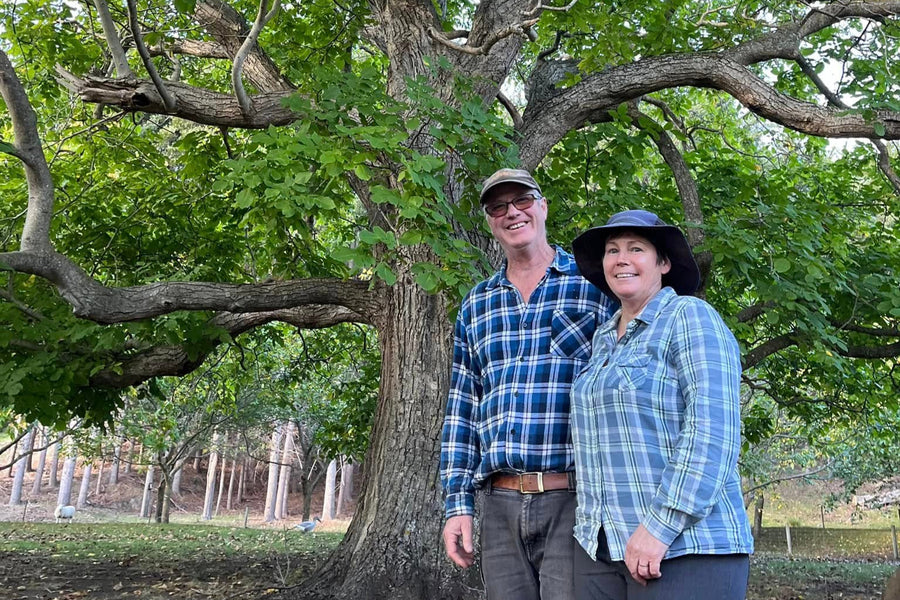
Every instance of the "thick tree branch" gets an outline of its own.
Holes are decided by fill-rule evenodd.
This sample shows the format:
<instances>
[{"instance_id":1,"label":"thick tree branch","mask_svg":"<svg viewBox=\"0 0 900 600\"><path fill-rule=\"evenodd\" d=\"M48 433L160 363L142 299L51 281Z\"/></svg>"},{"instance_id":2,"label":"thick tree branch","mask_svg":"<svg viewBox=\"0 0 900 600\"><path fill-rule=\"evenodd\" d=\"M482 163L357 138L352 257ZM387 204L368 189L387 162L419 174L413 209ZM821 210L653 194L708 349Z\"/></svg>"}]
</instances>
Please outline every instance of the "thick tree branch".
<instances>
[{"instance_id":1,"label":"thick tree branch","mask_svg":"<svg viewBox=\"0 0 900 600\"><path fill-rule=\"evenodd\" d=\"M834 350L841 355L850 358L873 359L895 358L900 356L900 342L879 346L848 345L846 349L835 348Z\"/></svg>"},{"instance_id":2,"label":"thick tree branch","mask_svg":"<svg viewBox=\"0 0 900 600\"><path fill-rule=\"evenodd\" d=\"M151 56L160 56L169 53L196 57L201 58L224 59L230 59L231 55L227 51L225 47L216 42L212 42L187 39L189 40L179 40L172 43L165 49L160 46L149 49Z\"/></svg>"},{"instance_id":3,"label":"thick tree branch","mask_svg":"<svg viewBox=\"0 0 900 600\"><path fill-rule=\"evenodd\" d=\"M220 127L255 128L265 128L271 125L286 125L302 117L283 105L283 101L291 92L283 91L255 95L253 101L254 111L249 116L244 114L233 95L220 93L175 82L169 82L168 89L176 99L175 108L170 113L152 82L130 79L126 80L108 79L88 76L80 79L58 66L58 82L87 102L116 106L126 111L171 115L197 123Z\"/></svg>"},{"instance_id":4,"label":"thick tree branch","mask_svg":"<svg viewBox=\"0 0 900 600\"><path fill-rule=\"evenodd\" d=\"M514 127L517 129L523 126L523 121L521 115L515 106L502 92L498 92L497 97L502 106L506 109L513 121Z\"/></svg>"},{"instance_id":5,"label":"thick tree branch","mask_svg":"<svg viewBox=\"0 0 900 600\"><path fill-rule=\"evenodd\" d=\"M119 323L155 317L181 310L202 310L246 313L288 309L311 304L325 304L343 306L367 319L378 312L381 305L380 287L372 288L370 282L329 279L315 279L268 282L253 284L231 284L200 282L163 282L123 288L106 287L90 278L80 267L63 255L53 252L36 253L14 252L0 254L0 262L19 272L40 276L54 284L64 299L71 305L76 316L102 324Z\"/></svg>"},{"instance_id":6,"label":"thick tree branch","mask_svg":"<svg viewBox=\"0 0 900 600\"><path fill-rule=\"evenodd\" d=\"M260 0L257 17L249 33L243 42L234 59L231 72L232 86L242 111L246 115L252 114L253 109L252 102L243 85L241 74L245 60L256 45L260 33L263 27L277 14L280 7L280 0L274 0L271 10L267 12L268 0Z\"/></svg>"},{"instance_id":7,"label":"thick tree branch","mask_svg":"<svg viewBox=\"0 0 900 600\"><path fill-rule=\"evenodd\" d=\"M115 368L104 369L91 378L90 386L118 389L135 385L154 377L165 376L182 376L198 368L219 343L218 338L211 339L209 347L198 355L194 347L190 353L184 346L159 346L123 356ZM245 314L224 313L217 315L210 323L211 329L224 330L233 338L252 329L271 322L281 321L303 329L323 328L346 322L371 323L370 318L344 307L331 305L308 305L289 309Z\"/></svg>"},{"instance_id":8,"label":"thick tree branch","mask_svg":"<svg viewBox=\"0 0 900 600\"><path fill-rule=\"evenodd\" d=\"M196 22L203 27L224 50L226 59L237 55L250 29L245 20L236 10L222 0L199 0L196 5L193 17ZM254 43L241 72L254 87L263 92L292 91L294 87L280 72L269 57L258 45ZM254 97L254 105L259 99Z\"/></svg>"},{"instance_id":9,"label":"thick tree branch","mask_svg":"<svg viewBox=\"0 0 900 600\"><path fill-rule=\"evenodd\" d=\"M524 125L520 132L523 138L522 161L525 168L533 168L567 132L604 117L607 112L622 103L662 89L688 86L717 89L729 94L754 113L768 120L809 135L838 138L861 137L869 138L900 139L900 113L891 111L875 111L874 120L868 121L862 114L820 107L782 94L744 67L724 55L673 55L648 58L586 77L579 83L535 105L530 104L523 115Z\"/></svg>"},{"instance_id":10,"label":"thick tree branch","mask_svg":"<svg viewBox=\"0 0 900 600\"><path fill-rule=\"evenodd\" d=\"M696 183L681 153L667 132L648 115L639 110L637 100L628 104L628 113L632 120L633 125L647 132L656 144L659 151L674 177L686 218L687 237L691 248L697 248L704 243L705 236L702 228L704 220L699 194ZM708 250L694 254L701 273L701 292L705 289L712 262L712 254Z\"/></svg>"},{"instance_id":11,"label":"thick tree branch","mask_svg":"<svg viewBox=\"0 0 900 600\"><path fill-rule=\"evenodd\" d=\"M159 94L163 101L167 113L171 113L174 109L175 105L175 99L167 89L162 79L156 69L149 52L144 44L143 37L138 20L135 0L126 0L129 16L129 21L135 45L142 59L144 65Z\"/></svg>"},{"instance_id":12,"label":"thick tree branch","mask_svg":"<svg viewBox=\"0 0 900 600\"><path fill-rule=\"evenodd\" d=\"M745 371L758 365L763 359L784 349L796 345L800 339L796 333L789 333L768 340L744 354L742 361L742 366Z\"/></svg>"},{"instance_id":13,"label":"thick tree branch","mask_svg":"<svg viewBox=\"0 0 900 600\"><path fill-rule=\"evenodd\" d=\"M49 238L50 223L53 211L54 197L54 186L38 132L36 115L6 53L0 48L0 94L5 102L12 122L15 141L15 146L5 149L7 153L15 156L23 162L28 188L28 203L20 247L24 251L47 251L51 249Z\"/></svg>"},{"instance_id":14,"label":"thick tree branch","mask_svg":"<svg viewBox=\"0 0 900 600\"><path fill-rule=\"evenodd\" d=\"M525 37L529 37L528 30L537 23L538 18L532 18L527 20L509 25L492 33L479 46L470 46L467 44L456 44L444 34L434 27L429 27L427 30L428 35L434 40L444 46L456 51L471 55L485 55L489 53L492 47L502 40L514 35L520 35Z\"/></svg>"},{"instance_id":15,"label":"thick tree branch","mask_svg":"<svg viewBox=\"0 0 900 600\"><path fill-rule=\"evenodd\" d=\"M111 16L106 0L94 0L94 4L98 14L106 41L110 52L117 77L122 78L130 77L133 75L127 60L125 51L123 47L114 22Z\"/></svg>"},{"instance_id":16,"label":"thick tree branch","mask_svg":"<svg viewBox=\"0 0 900 600\"><path fill-rule=\"evenodd\" d=\"M775 307L775 304L772 300L767 302L759 303L748 307L738 312L736 316L737 321L741 323L749 322L756 319L770 309Z\"/></svg>"}]
</instances>

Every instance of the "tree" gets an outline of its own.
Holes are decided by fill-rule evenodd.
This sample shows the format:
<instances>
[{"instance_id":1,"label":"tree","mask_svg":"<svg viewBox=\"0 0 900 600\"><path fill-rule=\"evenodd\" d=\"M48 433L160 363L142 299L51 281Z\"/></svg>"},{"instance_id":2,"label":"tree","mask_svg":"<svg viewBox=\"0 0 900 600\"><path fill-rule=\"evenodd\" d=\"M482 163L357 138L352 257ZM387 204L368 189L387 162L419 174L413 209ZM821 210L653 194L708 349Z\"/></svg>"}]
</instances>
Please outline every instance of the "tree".
<instances>
[{"instance_id":1,"label":"tree","mask_svg":"<svg viewBox=\"0 0 900 600\"><path fill-rule=\"evenodd\" d=\"M850 1L811 6L788 2L573 3L563 8L520 0L442 3L390 0L344 4L226 5L220 0L177 1L180 12L152 3L118 13L101 0L91 8L54 2L53 24L46 26L46 2L21 1L4 8L0 87L8 113L1 150L13 157L3 168L6 286L0 309L7 328L0 375L7 405L46 424L66 419L71 412L99 422L120 403L119 390L160 375L181 375L198 367L215 347L275 319L306 329L356 321L376 328L381 359L379 396L357 514L341 547L298 595L331 597L454 598L467 592L440 550L441 500L436 471L443 402L447 391L452 305L498 254L485 238L475 198L478 180L503 163L535 170L553 207L551 227L560 242L615 210L642 205L685 227L701 264L706 297L726 316L742 342L748 384L812 420L833 406L859 407L867 382L880 381L879 399L897 391L890 360L900 352L896 219L898 182L886 141L900 138L897 76L888 66L896 55L897 1ZM814 136L875 140L832 160ZM91 107L72 108L52 81L54 62L62 63L58 79ZM829 90L820 70L837 64L842 78ZM91 35L100 21L107 45L99 49ZM827 390L834 402L822 403L808 390Z\"/></svg>"}]
</instances>

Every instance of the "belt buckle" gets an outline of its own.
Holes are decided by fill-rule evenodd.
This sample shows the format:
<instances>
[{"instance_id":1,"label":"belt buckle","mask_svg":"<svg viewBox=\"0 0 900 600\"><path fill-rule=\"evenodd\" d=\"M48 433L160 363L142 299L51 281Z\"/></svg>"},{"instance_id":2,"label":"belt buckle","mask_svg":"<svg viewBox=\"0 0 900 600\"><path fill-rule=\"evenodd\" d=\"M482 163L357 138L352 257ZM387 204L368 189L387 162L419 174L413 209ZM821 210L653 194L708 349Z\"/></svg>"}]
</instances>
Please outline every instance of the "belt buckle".
<instances>
[{"instance_id":1,"label":"belt buckle","mask_svg":"<svg viewBox=\"0 0 900 600\"><path fill-rule=\"evenodd\" d=\"M529 473L523 473L519 475L519 492L522 494L535 494L544 492L543 479L543 472L531 472ZM526 490L524 488L524 477L532 475L537 476L537 484L538 488L536 491Z\"/></svg>"}]
</instances>

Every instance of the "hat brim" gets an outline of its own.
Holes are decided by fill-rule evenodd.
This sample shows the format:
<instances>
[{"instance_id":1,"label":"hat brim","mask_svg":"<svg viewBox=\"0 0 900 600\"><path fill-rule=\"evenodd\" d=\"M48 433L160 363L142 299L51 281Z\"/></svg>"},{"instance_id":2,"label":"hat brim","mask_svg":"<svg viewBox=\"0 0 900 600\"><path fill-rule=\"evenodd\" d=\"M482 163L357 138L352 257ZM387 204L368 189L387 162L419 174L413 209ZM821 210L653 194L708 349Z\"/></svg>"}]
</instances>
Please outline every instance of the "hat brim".
<instances>
[{"instance_id":1,"label":"hat brim","mask_svg":"<svg viewBox=\"0 0 900 600\"><path fill-rule=\"evenodd\" d=\"M616 297L607 283L603 267L606 240L612 235L623 230L633 231L647 238L664 250L668 256L671 266L670 271L662 276L662 285L672 287L678 295L692 295L700 286L700 272L689 245L683 233L676 227L669 225L653 226L618 225L616 226L601 226L592 228L579 235L572 243L575 260L582 276L610 297Z\"/></svg>"}]
</instances>

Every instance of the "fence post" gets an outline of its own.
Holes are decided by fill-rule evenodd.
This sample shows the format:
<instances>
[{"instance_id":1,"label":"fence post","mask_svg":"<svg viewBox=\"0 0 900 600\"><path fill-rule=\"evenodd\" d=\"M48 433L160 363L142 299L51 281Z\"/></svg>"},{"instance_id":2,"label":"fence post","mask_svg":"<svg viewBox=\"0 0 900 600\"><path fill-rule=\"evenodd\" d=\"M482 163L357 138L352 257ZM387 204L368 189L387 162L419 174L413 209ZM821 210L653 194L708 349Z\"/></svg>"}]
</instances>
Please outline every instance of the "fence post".
<instances>
[{"instance_id":1,"label":"fence post","mask_svg":"<svg viewBox=\"0 0 900 600\"><path fill-rule=\"evenodd\" d=\"M245 507L244 520L244 528L247 528L247 525L249 513L249 506L247 507Z\"/></svg>"},{"instance_id":2,"label":"fence post","mask_svg":"<svg viewBox=\"0 0 900 600\"><path fill-rule=\"evenodd\" d=\"M820 504L821 523L822 529L825 529L825 517L824 512L825 512L824 508L824 504L822 504L821 506Z\"/></svg>"},{"instance_id":3,"label":"fence post","mask_svg":"<svg viewBox=\"0 0 900 600\"><path fill-rule=\"evenodd\" d=\"M891 525L892 536L892 540L893 554L894 560L900 560L900 551L898 551L898 542L897 529L895 525Z\"/></svg>"},{"instance_id":4,"label":"fence post","mask_svg":"<svg viewBox=\"0 0 900 600\"><path fill-rule=\"evenodd\" d=\"M785 527L786 538L787 546L788 556L792 556L792 540L791 535L790 524L786 524Z\"/></svg>"}]
</instances>

